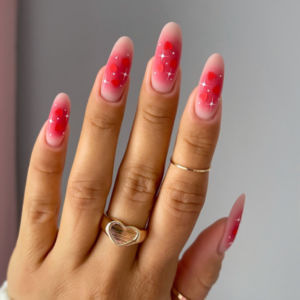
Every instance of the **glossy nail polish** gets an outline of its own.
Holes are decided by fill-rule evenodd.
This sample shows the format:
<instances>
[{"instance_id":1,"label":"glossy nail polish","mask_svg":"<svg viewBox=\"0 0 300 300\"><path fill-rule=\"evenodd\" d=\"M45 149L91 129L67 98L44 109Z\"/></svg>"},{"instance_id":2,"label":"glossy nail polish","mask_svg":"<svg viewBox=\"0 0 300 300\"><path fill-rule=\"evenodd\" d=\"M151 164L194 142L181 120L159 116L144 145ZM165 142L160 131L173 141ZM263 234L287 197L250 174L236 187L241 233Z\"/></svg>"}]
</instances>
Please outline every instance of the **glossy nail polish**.
<instances>
[{"instance_id":1,"label":"glossy nail polish","mask_svg":"<svg viewBox=\"0 0 300 300\"><path fill-rule=\"evenodd\" d=\"M166 25L162 30L158 42L153 63L152 72L152 85L155 90L162 93L167 93L171 91L174 85L176 77L180 63L182 47L182 37L181 30L178 24L171 22Z\"/></svg>"},{"instance_id":2,"label":"glossy nail polish","mask_svg":"<svg viewBox=\"0 0 300 300\"><path fill-rule=\"evenodd\" d=\"M67 95L62 93L57 96L54 101L49 115L46 134L46 139L48 144L55 147L59 146L64 138L69 119L70 113L70 101Z\"/></svg>"},{"instance_id":3,"label":"glossy nail polish","mask_svg":"<svg viewBox=\"0 0 300 300\"><path fill-rule=\"evenodd\" d=\"M113 48L107 63L105 71L102 79L101 92L102 97L109 101L115 102L119 101L124 90L130 71L132 63L133 55L133 44L130 38L126 37L121 37L116 43Z\"/></svg>"},{"instance_id":4,"label":"glossy nail polish","mask_svg":"<svg viewBox=\"0 0 300 300\"><path fill-rule=\"evenodd\" d=\"M224 74L224 63L222 57L218 54L214 54L208 60L205 67L200 79L199 84L198 91L195 104L195 111L199 118L205 119L209 119L213 117L217 110L219 104L223 86Z\"/></svg>"},{"instance_id":5,"label":"glossy nail polish","mask_svg":"<svg viewBox=\"0 0 300 300\"><path fill-rule=\"evenodd\" d=\"M218 248L218 253L222 254L230 248L234 241L236 237L241 221L244 207L245 200L245 196L243 193L236 201L234 205L233 206L228 218L225 229L224 234Z\"/></svg>"}]
</instances>

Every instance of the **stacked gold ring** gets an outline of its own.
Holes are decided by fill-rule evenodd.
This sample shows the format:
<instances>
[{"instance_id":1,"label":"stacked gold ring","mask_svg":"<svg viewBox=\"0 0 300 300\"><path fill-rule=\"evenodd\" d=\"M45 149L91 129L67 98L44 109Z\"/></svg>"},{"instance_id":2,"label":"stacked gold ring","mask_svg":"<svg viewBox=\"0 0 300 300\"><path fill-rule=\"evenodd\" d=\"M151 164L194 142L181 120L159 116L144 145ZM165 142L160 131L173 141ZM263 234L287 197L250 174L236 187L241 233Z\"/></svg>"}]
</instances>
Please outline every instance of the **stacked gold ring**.
<instances>
[{"instance_id":1,"label":"stacked gold ring","mask_svg":"<svg viewBox=\"0 0 300 300\"><path fill-rule=\"evenodd\" d=\"M172 156L170 159L171 164L172 164L177 167L183 170L191 171L199 173L205 173L210 171L211 169L211 167L207 169L196 169L185 167L176 163L172 160Z\"/></svg>"}]
</instances>

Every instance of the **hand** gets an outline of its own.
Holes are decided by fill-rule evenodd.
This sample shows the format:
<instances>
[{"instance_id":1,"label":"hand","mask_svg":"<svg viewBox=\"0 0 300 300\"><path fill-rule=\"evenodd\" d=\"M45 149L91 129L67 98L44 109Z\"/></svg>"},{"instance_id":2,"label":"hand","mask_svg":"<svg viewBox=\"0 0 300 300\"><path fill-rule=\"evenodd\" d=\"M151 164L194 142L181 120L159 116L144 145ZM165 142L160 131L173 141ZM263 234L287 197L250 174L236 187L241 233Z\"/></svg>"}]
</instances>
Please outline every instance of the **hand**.
<instances>
[{"instance_id":1,"label":"hand","mask_svg":"<svg viewBox=\"0 0 300 300\"><path fill-rule=\"evenodd\" d=\"M59 94L54 101L49 118L41 130L33 150L28 173L19 237L9 265L8 276L8 289L10 297L15 300L38 299L107 299L111 300L146 299L177 299L171 291L173 285L187 298L193 300L204 299L212 286L217 280L225 252L233 242L241 219L244 201L243 194L236 202L228 218L221 219L202 232L178 263L178 257L193 229L205 201L209 173L198 173L181 169L171 163L163 180L164 168L179 97L181 74L179 65L181 53L181 30L177 24L169 23L164 28L159 39L155 56L149 61L142 86L135 119L127 149L120 167L107 214L127 225L143 229L147 226L148 234L144 242L125 247L115 245L100 226L108 194L111 187L116 146L124 112L129 85L129 74L133 56L133 44L129 38L123 37L116 42L106 66L99 71L88 101L79 144L70 175L59 230L57 224L61 200L60 191L69 133L70 100L66 94ZM220 129L222 103L221 96L224 73L224 64L221 56L215 53L207 61L198 87L191 93L182 117L173 156L174 162L192 169L206 169L210 168Z\"/></svg>"}]
</instances>

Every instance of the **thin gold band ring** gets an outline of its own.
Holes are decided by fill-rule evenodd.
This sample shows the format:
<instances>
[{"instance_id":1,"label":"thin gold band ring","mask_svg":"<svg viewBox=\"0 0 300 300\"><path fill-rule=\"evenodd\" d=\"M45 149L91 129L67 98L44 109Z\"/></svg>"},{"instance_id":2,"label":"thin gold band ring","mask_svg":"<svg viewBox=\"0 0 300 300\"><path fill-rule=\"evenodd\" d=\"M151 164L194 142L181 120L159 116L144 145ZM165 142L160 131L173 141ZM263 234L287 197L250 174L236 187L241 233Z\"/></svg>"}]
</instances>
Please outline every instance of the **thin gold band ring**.
<instances>
[{"instance_id":1,"label":"thin gold band ring","mask_svg":"<svg viewBox=\"0 0 300 300\"><path fill-rule=\"evenodd\" d=\"M194 169L186 167L185 167L176 163L172 160L172 156L170 159L171 164L172 164L177 167L184 170L191 171L199 173L205 173L210 171L211 170L211 166L209 169Z\"/></svg>"},{"instance_id":2,"label":"thin gold band ring","mask_svg":"<svg viewBox=\"0 0 300 300\"><path fill-rule=\"evenodd\" d=\"M190 300L184 296L173 286L171 292L172 290L172 292L178 299L183 300Z\"/></svg>"}]
</instances>

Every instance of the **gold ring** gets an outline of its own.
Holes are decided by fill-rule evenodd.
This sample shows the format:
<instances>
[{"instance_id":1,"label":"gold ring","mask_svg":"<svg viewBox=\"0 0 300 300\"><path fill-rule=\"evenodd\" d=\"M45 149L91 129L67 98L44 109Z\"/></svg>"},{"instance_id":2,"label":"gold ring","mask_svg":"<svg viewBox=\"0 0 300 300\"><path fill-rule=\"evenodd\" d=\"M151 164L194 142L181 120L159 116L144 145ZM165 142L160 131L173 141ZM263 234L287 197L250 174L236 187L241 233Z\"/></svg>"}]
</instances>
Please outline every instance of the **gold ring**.
<instances>
[{"instance_id":1,"label":"gold ring","mask_svg":"<svg viewBox=\"0 0 300 300\"><path fill-rule=\"evenodd\" d=\"M205 173L210 171L211 170L211 166L209 169L194 169L185 167L176 163L172 160L172 156L170 159L170 162L175 166L179 168L184 170L196 172L201 173Z\"/></svg>"},{"instance_id":2,"label":"gold ring","mask_svg":"<svg viewBox=\"0 0 300 300\"><path fill-rule=\"evenodd\" d=\"M128 246L143 242L145 239L147 235L148 230L141 230L133 226L127 226L125 225L120 221L110 217L105 213L104 213L101 220L101 227L113 243L118 246Z\"/></svg>"},{"instance_id":3,"label":"gold ring","mask_svg":"<svg viewBox=\"0 0 300 300\"><path fill-rule=\"evenodd\" d=\"M173 286L172 288L172 292L178 299L183 300L189 300L189 299L185 297Z\"/></svg>"}]
</instances>

